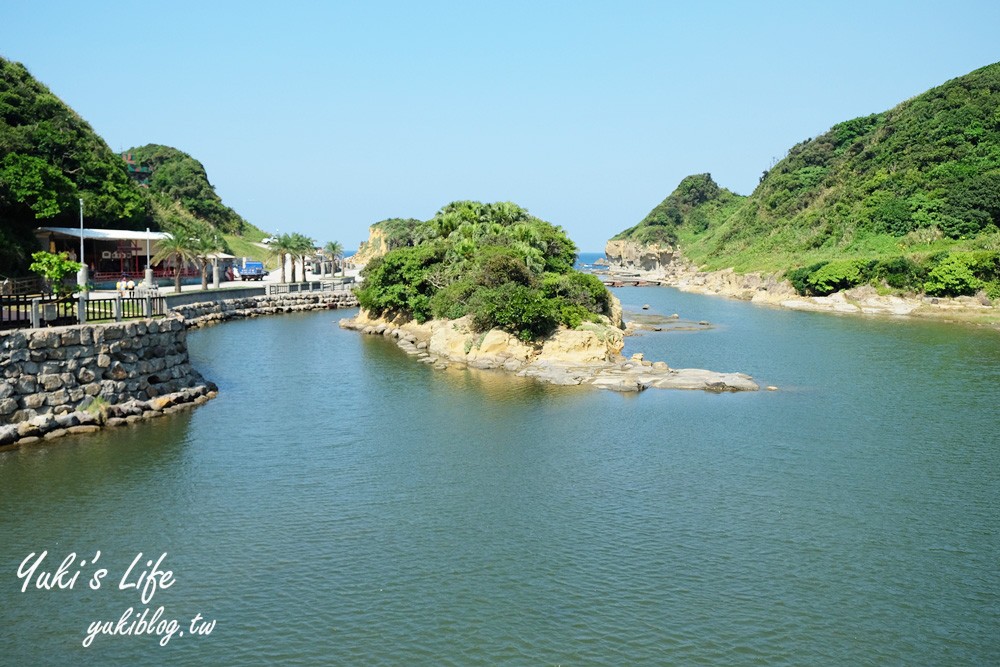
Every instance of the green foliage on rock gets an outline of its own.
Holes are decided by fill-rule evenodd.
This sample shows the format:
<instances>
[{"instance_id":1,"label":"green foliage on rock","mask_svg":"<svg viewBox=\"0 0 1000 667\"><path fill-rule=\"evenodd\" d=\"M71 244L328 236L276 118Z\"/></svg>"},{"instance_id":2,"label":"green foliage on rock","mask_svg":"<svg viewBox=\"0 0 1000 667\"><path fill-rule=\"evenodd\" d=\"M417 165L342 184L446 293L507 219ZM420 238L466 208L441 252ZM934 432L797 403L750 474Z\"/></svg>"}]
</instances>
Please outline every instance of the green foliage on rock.
<instances>
[{"instance_id":1,"label":"green foliage on rock","mask_svg":"<svg viewBox=\"0 0 1000 667\"><path fill-rule=\"evenodd\" d=\"M469 315L476 330L485 331L496 326L529 341L552 332L559 324L574 326L610 313L611 296L598 279L573 270L577 248L560 228L532 216L524 209L510 202L490 203L459 201L444 206L431 220L407 227L406 244L372 260L365 268L363 286L357 293L361 306L374 315L411 318L421 322L433 317L451 319Z\"/></svg>"},{"instance_id":2,"label":"green foliage on rock","mask_svg":"<svg viewBox=\"0 0 1000 667\"><path fill-rule=\"evenodd\" d=\"M612 240L629 240L645 245L676 245L682 229L692 234L702 233L715 221L729 216L745 198L718 186L708 173L686 177L669 196L636 225L614 236Z\"/></svg>"}]
</instances>

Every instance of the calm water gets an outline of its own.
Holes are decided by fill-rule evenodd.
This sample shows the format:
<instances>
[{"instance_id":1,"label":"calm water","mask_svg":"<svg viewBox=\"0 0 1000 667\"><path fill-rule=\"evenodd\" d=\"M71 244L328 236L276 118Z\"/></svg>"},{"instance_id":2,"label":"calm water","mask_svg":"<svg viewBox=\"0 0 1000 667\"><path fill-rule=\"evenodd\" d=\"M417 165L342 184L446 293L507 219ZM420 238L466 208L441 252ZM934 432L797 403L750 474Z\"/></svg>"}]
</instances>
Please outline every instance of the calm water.
<instances>
[{"instance_id":1,"label":"calm water","mask_svg":"<svg viewBox=\"0 0 1000 667\"><path fill-rule=\"evenodd\" d=\"M696 333L653 333L629 339L626 348L681 366L746 371L781 391L726 395L652 390L636 395L544 386L488 372L436 371L413 361L388 342L340 330L332 312L241 321L191 333L193 362L222 389L217 399L183 416L0 455L0 628L0 664L661 665L884 664L983 665L1000 663L1000 335L995 331L779 311L657 288L618 291L626 306L713 322L713 330ZM50 572L72 551L89 560L73 589L21 591L17 568L29 553L45 551ZM185 636L97 636L89 648L82 647L90 623L162 606L164 619L177 619ZM118 590L120 579L137 553L144 554L127 583L162 553L176 581L144 605L135 589ZM190 635L189 622L197 614L216 623L210 635ZM109 574L91 590L94 551Z\"/></svg>"}]
</instances>

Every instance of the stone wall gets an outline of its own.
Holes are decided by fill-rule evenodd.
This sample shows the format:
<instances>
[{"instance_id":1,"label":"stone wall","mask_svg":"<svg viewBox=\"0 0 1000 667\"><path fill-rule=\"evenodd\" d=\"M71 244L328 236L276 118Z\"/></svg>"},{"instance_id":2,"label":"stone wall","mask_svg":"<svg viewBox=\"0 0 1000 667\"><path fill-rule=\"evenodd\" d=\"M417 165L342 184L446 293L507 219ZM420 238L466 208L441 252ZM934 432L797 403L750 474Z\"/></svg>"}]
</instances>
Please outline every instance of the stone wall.
<instances>
[{"instance_id":1,"label":"stone wall","mask_svg":"<svg viewBox=\"0 0 1000 667\"><path fill-rule=\"evenodd\" d=\"M336 292L309 292L240 298L196 303L176 307L171 310L183 319L187 327L198 327L227 320L304 311L328 309L351 308L358 306L357 297L350 291L338 291Z\"/></svg>"},{"instance_id":2,"label":"stone wall","mask_svg":"<svg viewBox=\"0 0 1000 667\"><path fill-rule=\"evenodd\" d=\"M24 438L44 436L51 432L89 425L101 425L109 419L159 412L175 404L190 401L215 391L189 363L186 341L187 332L181 317L171 316L167 318L13 331L0 334L0 446L6 446ZM127 404L124 414L120 407Z\"/></svg>"},{"instance_id":3,"label":"stone wall","mask_svg":"<svg viewBox=\"0 0 1000 667\"><path fill-rule=\"evenodd\" d=\"M188 328L231 319L321 309L357 307L357 299L352 292L320 292L231 298L176 306L167 318L13 331L0 333L0 449L7 449L39 440L129 423L205 402L216 395L217 388L190 365L186 341Z\"/></svg>"}]
</instances>

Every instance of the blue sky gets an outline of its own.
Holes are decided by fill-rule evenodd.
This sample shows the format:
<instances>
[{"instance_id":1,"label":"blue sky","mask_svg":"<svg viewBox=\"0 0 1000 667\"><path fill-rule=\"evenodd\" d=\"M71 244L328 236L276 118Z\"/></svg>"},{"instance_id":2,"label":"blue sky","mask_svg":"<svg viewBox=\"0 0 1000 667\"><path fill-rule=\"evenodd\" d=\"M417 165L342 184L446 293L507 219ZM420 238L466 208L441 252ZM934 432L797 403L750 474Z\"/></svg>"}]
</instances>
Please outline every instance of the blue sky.
<instances>
[{"instance_id":1,"label":"blue sky","mask_svg":"<svg viewBox=\"0 0 1000 667\"><path fill-rule=\"evenodd\" d=\"M763 171L794 144L851 117L882 111L952 78L1000 60L1000 3L994 2L586 2L214 2L62 2L6 0L0 6L0 56L20 62L86 119L115 151L152 142L174 146L201 160L223 201L265 231L302 232L322 243L336 239L352 250L367 237L367 226L386 217L430 218L442 205L457 199L511 200L565 229L583 251L602 250L607 238L636 223L688 174L710 172L720 185L747 195Z\"/></svg>"}]
</instances>

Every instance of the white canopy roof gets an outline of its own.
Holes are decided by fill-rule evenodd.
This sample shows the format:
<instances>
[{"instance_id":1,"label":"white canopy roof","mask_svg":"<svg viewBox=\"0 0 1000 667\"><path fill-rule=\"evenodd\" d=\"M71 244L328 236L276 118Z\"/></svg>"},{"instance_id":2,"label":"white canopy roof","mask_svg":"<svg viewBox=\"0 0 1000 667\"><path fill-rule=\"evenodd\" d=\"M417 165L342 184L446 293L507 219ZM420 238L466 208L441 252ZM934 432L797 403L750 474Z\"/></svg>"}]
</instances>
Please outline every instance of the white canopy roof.
<instances>
[{"instance_id":1,"label":"white canopy roof","mask_svg":"<svg viewBox=\"0 0 1000 667\"><path fill-rule=\"evenodd\" d=\"M127 240L147 240L155 241L170 238L169 234L162 232L100 229L84 228L82 234L84 239L104 240L108 241ZM68 236L79 239L82 231L78 228L52 227L39 227L37 233L45 232Z\"/></svg>"}]
</instances>

